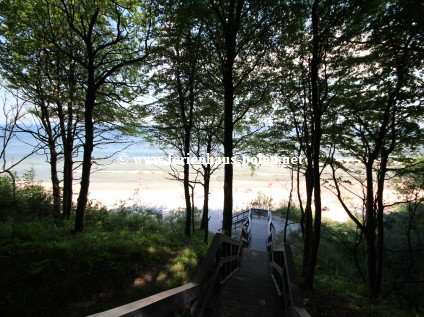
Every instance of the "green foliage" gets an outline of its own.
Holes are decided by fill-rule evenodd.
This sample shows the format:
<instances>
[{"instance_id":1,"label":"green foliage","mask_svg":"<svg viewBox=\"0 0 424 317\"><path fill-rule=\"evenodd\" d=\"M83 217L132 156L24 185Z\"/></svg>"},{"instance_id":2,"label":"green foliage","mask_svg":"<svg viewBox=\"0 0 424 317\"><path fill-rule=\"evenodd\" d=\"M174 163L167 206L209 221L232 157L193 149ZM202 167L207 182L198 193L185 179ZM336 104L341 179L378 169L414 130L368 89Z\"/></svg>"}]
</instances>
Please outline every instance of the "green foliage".
<instances>
[{"instance_id":1,"label":"green foliage","mask_svg":"<svg viewBox=\"0 0 424 317\"><path fill-rule=\"evenodd\" d=\"M4 211L6 208L10 208L11 204L13 200L13 184L10 178L6 176L0 175L0 210Z\"/></svg>"},{"instance_id":2,"label":"green foliage","mask_svg":"<svg viewBox=\"0 0 424 317\"><path fill-rule=\"evenodd\" d=\"M301 210L301 209L294 204L292 203L290 207L289 214L289 221L292 222L299 223L301 220L302 215ZM285 218L287 214L288 203L283 203L276 211L279 213L281 213L282 217Z\"/></svg>"},{"instance_id":3,"label":"green foliage","mask_svg":"<svg viewBox=\"0 0 424 317\"><path fill-rule=\"evenodd\" d=\"M183 249L179 253L163 271L158 276L157 280L160 285L165 288L172 288L190 282L196 271L196 270L207 251L208 245L204 243L199 243L203 236L203 232L198 231L194 233L194 239ZM211 241L212 237L208 240Z\"/></svg>"},{"instance_id":4,"label":"green foliage","mask_svg":"<svg viewBox=\"0 0 424 317\"><path fill-rule=\"evenodd\" d=\"M129 209L122 208L113 212L94 206L89 206L87 216L87 230L83 233L72 235L72 220L54 223L51 217L32 221L19 218L10 218L0 223L0 268L4 274L0 282L0 314L19 316L67 316L73 308L72 303L90 300L112 288L117 295L104 302L97 303L77 313L83 315L114 307L190 281L201 258L206 251L207 245L200 242L204 234L199 230L192 239L187 239L183 233L183 227L174 219L163 219L162 215L154 211L137 208ZM150 274L155 271L154 278L144 287L135 287L136 281L143 280L143 276ZM128 294L123 297L118 294Z\"/></svg>"},{"instance_id":5,"label":"green foliage","mask_svg":"<svg viewBox=\"0 0 424 317\"><path fill-rule=\"evenodd\" d=\"M353 251L359 238L359 231L352 222L343 223L331 222L325 222L323 225L314 292L309 295L308 310L314 315L327 314L338 316L344 314L360 314L376 316L414 316L422 311L422 296L424 290L420 283L414 283L423 273L422 267L424 256L420 250L424 232L424 208L422 204L417 211L413 223L413 231L411 243L414 262L411 262L411 252L408 248L408 243L406 234L410 217L406 206L398 212L385 216L386 239L385 244L385 261L383 287L383 298L375 302L368 300L366 286L360 278L360 274L356 265ZM358 262L361 270L365 275L366 270L364 266L365 246L362 238L362 243L358 244L357 251ZM387 293L393 286L397 287L393 292ZM405 280L411 281L402 285Z\"/></svg>"},{"instance_id":6,"label":"green foliage","mask_svg":"<svg viewBox=\"0 0 424 317\"><path fill-rule=\"evenodd\" d=\"M317 274L315 282L316 291L311 299L307 301L307 310L314 316L382 316L391 316L395 317L414 316L419 316L413 310L397 305L390 300L382 300L378 302L372 302L364 295L358 292L358 285L353 281L340 276L336 276L327 274Z\"/></svg>"},{"instance_id":7,"label":"green foliage","mask_svg":"<svg viewBox=\"0 0 424 317\"><path fill-rule=\"evenodd\" d=\"M97 209L87 209L87 224L92 225L91 230L96 230L109 232L113 231L117 228L131 232L143 231L154 232L160 232L165 226L163 221L162 214L154 211L141 209L136 207L130 209L121 207L121 208L113 212L109 212L105 209L95 210Z\"/></svg>"},{"instance_id":8,"label":"green foliage","mask_svg":"<svg viewBox=\"0 0 424 317\"><path fill-rule=\"evenodd\" d=\"M35 174L34 170L29 170L21 177L23 178L17 180L16 196L13 198L13 184L11 179L7 176L0 175L0 220L5 219L9 217L28 218L32 219L36 218L40 219L52 216L53 211L51 194L40 184L35 182L34 179Z\"/></svg>"},{"instance_id":9,"label":"green foliage","mask_svg":"<svg viewBox=\"0 0 424 317\"><path fill-rule=\"evenodd\" d=\"M258 192L256 198L250 202L251 207L253 208L272 209L273 209L273 200L272 196L269 196L262 192Z\"/></svg>"}]
</instances>

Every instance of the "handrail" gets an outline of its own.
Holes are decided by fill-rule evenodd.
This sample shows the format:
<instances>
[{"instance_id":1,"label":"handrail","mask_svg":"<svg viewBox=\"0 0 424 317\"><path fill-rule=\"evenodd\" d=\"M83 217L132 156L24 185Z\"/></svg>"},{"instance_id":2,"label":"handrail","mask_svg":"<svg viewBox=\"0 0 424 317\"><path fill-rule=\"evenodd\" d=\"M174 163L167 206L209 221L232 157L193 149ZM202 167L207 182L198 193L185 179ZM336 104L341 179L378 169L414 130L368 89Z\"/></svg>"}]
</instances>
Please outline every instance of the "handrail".
<instances>
[{"instance_id":1,"label":"handrail","mask_svg":"<svg viewBox=\"0 0 424 317\"><path fill-rule=\"evenodd\" d=\"M283 304L287 316L298 317L311 317L304 307L303 299L303 295L297 282L296 272L290 245L285 243L280 247L275 247L275 228L272 222L272 215L270 211L268 211L268 229L267 248L270 254L271 275L280 296L282 296Z\"/></svg>"},{"instance_id":2,"label":"handrail","mask_svg":"<svg viewBox=\"0 0 424 317\"><path fill-rule=\"evenodd\" d=\"M232 216L232 229L233 231L237 229L240 225L241 224L247 225L247 222L251 223L251 209L248 209L237 213ZM218 230L221 231L221 230L222 229Z\"/></svg>"},{"instance_id":3,"label":"handrail","mask_svg":"<svg viewBox=\"0 0 424 317\"><path fill-rule=\"evenodd\" d=\"M203 303L196 303L192 308L191 312L193 316L197 316L201 317L205 315L208 305L216 286L218 279L221 274L221 270L224 270L224 274L222 278L219 282L219 284L222 284L238 270L240 264L242 252L243 248L248 245L250 238L250 222L249 225L249 229L242 225L242 230L239 241L238 246L237 254L232 256L221 257L221 258L216 267L215 273L211 279L207 282L207 286L206 294L204 298ZM230 272L225 272L226 270L225 266L227 262L237 260L236 267L230 267ZM227 241L232 241L233 244L236 241L228 237L224 236Z\"/></svg>"},{"instance_id":4,"label":"handrail","mask_svg":"<svg viewBox=\"0 0 424 317\"><path fill-rule=\"evenodd\" d=\"M175 307L180 307L181 304L190 302L195 299L198 295L200 288L199 284L195 283L190 283L182 286L165 291L128 304L117 307L106 311L91 315L88 317L103 317L134 316L152 316L165 316L176 310Z\"/></svg>"},{"instance_id":5,"label":"handrail","mask_svg":"<svg viewBox=\"0 0 424 317\"><path fill-rule=\"evenodd\" d=\"M255 208L251 208L246 210L235 213L232 217L232 233L235 233L235 230L240 227L244 225L246 229L250 236L250 231L252 220L252 209L256 209ZM221 228L217 230L219 231L217 232L222 232L222 228Z\"/></svg>"},{"instance_id":6,"label":"handrail","mask_svg":"<svg viewBox=\"0 0 424 317\"><path fill-rule=\"evenodd\" d=\"M249 243L251 218L249 218L248 229L243 224L239 242L227 236L220 233L216 233L201 264L198 269L192 282L148 297L140 300L89 316L90 317L96 317L147 316L147 317L166 316L171 313L177 311L186 305L191 304L191 312L193 316L202 316L218 281L221 285L239 268L242 251L245 246ZM202 303L200 296L206 289L206 295ZM208 280L208 275L214 270L212 278Z\"/></svg>"}]
</instances>

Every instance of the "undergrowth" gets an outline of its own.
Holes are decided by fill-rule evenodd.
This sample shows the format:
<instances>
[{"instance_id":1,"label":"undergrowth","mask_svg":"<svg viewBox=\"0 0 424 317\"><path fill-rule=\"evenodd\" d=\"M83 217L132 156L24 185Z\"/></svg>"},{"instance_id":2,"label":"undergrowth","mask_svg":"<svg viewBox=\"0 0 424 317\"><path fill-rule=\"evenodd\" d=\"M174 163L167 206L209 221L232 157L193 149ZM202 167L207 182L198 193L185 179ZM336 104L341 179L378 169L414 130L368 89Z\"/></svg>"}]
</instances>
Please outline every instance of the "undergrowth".
<instances>
[{"instance_id":1,"label":"undergrowth","mask_svg":"<svg viewBox=\"0 0 424 317\"><path fill-rule=\"evenodd\" d=\"M102 311L191 281L196 269L208 246L202 242L203 232L198 230L190 239L183 234L183 228L179 225L184 214L178 213L165 220L159 212L137 208L120 208L112 212L98 206L91 205L87 208L86 223L86 232L73 234L73 219L60 221L50 216L49 194L41 187L35 184L25 184L17 188L16 199L20 202L13 204L2 195L1 205L0 238L0 315L5 316L80 316ZM31 213L35 201L34 197L45 197L42 213L40 208ZM0 177L0 193L10 191L9 184L5 178Z\"/></svg>"}]
</instances>

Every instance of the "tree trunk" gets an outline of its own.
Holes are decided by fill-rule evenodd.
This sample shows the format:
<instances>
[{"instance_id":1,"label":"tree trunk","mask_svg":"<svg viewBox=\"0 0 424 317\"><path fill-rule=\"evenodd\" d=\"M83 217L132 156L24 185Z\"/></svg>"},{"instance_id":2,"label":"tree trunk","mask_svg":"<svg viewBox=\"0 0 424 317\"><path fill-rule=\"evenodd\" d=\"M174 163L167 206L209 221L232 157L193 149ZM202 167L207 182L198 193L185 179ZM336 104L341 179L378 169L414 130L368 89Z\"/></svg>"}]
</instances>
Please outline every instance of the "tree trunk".
<instances>
[{"instance_id":1,"label":"tree trunk","mask_svg":"<svg viewBox=\"0 0 424 317\"><path fill-rule=\"evenodd\" d=\"M307 168L305 173L306 193L305 215L304 232L304 239L303 262L303 276L306 276L308 267L310 252L312 245L313 226L312 207L313 184L312 177L312 161L309 155L307 155Z\"/></svg>"},{"instance_id":2,"label":"tree trunk","mask_svg":"<svg viewBox=\"0 0 424 317\"><path fill-rule=\"evenodd\" d=\"M63 171L64 169L63 190L63 215L65 219L69 220L71 215L72 207L73 185L73 167L72 154L73 146L68 144L71 142L68 138L65 145L64 158L64 166Z\"/></svg>"},{"instance_id":3,"label":"tree trunk","mask_svg":"<svg viewBox=\"0 0 424 317\"><path fill-rule=\"evenodd\" d=\"M187 158L187 162L185 162L183 171L184 173L184 180L183 182L185 198L186 208L186 214L185 231L185 235L190 237L191 233L191 229L190 229L192 221L192 212L190 194L189 172L189 163ZM186 156L189 152L189 148L187 145L190 143L186 143L185 146L185 154ZM186 131L186 138L185 142L187 142L187 138L191 137L189 136Z\"/></svg>"},{"instance_id":4,"label":"tree trunk","mask_svg":"<svg viewBox=\"0 0 424 317\"><path fill-rule=\"evenodd\" d=\"M300 163L297 167L296 176L297 195L299 206L299 208L301 213L300 226L301 230L302 238L304 241L305 229L305 212L303 206L301 194L300 185Z\"/></svg>"},{"instance_id":5,"label":"tree trunk","mask_svg":"<svg viewBox=\"0 0 424 317\"><path fill-rule=\"evenodd\" d=\"M224 154L225 158L231 159L233 155L233 108L234 98L233 91L232 66L231 68L227 68L224 74L224 87L225 93L224 98ZM222 233L231 237L232 222L233 200L233 164L225 164L224 171L224 195L223 218Z\"/></svg>"},{"instance_id":6,"label":"tree trunk","mask_svg":"<svg viewBox=\"0 0 424 317\"><path fill-rule=\"evenodd\" d=\"M204 196L203 205L203 211L202 216L200 229L205 229L207 220L208 218L208 210L209 196L210 182L210 178L211 168L209 164L202 169L204 170L203 183Z\"/></svg>"},{"instance_id":7,"label":"tree trunk","mask_svg":"<svg viewBox=\"0 0 424 317\"><path fill-rule=\"evenodd\" d=\"M194 234L195 230L195 211L194 198L194 194L195 186L193 185L194 186L190 186L191 192L191 202L192 218L192 231Z\"/></svg>"},{"instance_id":8,"label":"tree trunk","mask_svg":"<svg viewBox=\"0 0 424 317\"><path fill-rule=\"evenodd\" d=\"M210 164L202 165L203 169L203 181L204 195L203 210L200 229L204 229L207 230L208 212L209 192L211 171L212 169ZM207 144L206 149L206 153L210 154L212 150L213 135L212 133L207 135L207 139L206 140Z\"/></svg>"},{"instance_id":9,"label":"tree trunk","mask_svg":"<svg viewBox=\"0 0 424 317\"><path fill-rule=\"evenodd\" d=\"M74 63L71 62L69 66L70 68L69 93L69 100L67 106L67 116L66 129L65 126L65 116L61 110L60 118L62 134L62 141L64 145L64 164L63 171L64 175L63 186L63 217L69 221L72 210L73 186L73 162L74 138L74 133L73 129L74 125L74 96L75 68Z\"/></svg>"},{"instance_id":10,"label":"tree trunk","mask_svg":"<svg viewBox=\"0 0 424 317\"><path fill-rule=\"evenodd\" d=\"M209 220L208 209L209 196L210 180L211 167L209 163L205 168L204 171L204 193L203 212L202 223L204 231L205 229L204 242L207 243L208 241L208 231L209 229L208 224Z\"/></svg>"},{"instance_id":11,"label":"tree trunk","mask_svg":"<svg viewBox=\"0 0 424 317\"><path fill-rule=\"evenodd\" d=\"M53 144L49 144L50 152L50 161L51 179L52 183L53 205L53 215L55 218L59 218L61 213L61 201L60 188L60 184L58 176L57 167L58 156L55 147L54 142Z\"/></svg>"},{"instance_id":12,"label":"tree trunk","mask_svg":"<svg viewBox=\"0 0 424 317\"><path fill-rule=\"evenodd\" d=\"M93 112L95 101L95 95L94 82L92 85L88 84L85 106L84 118L85 128L85 138L83 158L82 169L82 173L80 185L80 190L77 204L75 224L75 231L80 232L84 231L85 225L85 213L88 197L92 159L92 154L94 146L94 135Z\"/></svg>"},{"instance_id":13,"label":"tree trunk","mask_svg":"<svg viewBox=\"0 0 424 317\"><path fill-rule=\"evenodd\" d=\"M61 204L60 186L57 170L58 155L56 151L55 138L51 127L50 116L47 104L42 100L39 105L41 112L41 122L47 134L47 144L50 154L50 166L52 187L53 203L53 217L57 218L60 217Z\"/></svg>"},{"instance_id":14,"label":"tree trunk","mask_svg":"<svg viewBox=\"0 0 424 317\"><path fill-rule=\"evenodd\" d=\"M66 121L65 115L63 111L62 104L59 102L57 105L58 109L59 121L63 146L64 163L63 170L63 218L69 220L71 214L72 204L72 198L73 192L72 188L73 176L73 164L72 160L73 150L73 144L74 138L72 129L73 123L73 111L72 102L68 102L68 118Z\"/></svg>"},{"instance_id":15,"label":"tree trunk","mask_svg":"<svg viewBox=\"0 0 424 317\"><path fill-rule=\"evenodd\" d=\"M289 198L286 213L285 219L284 230L284 243L288 242L287 241L287 235L289 216L290 210L292 202L293 187L294 181L294 171L292 167L290 170L291 185L290 187Z\"/></svg>"},{"instance_id":16,"label":"tree trunk","mask_svg":"<svg viewBox=\"0 0 424 317\"><path fill-rule=\"evenodd\" d=\"M366 242L367 262L367 270L368 272L367 281L369 293L371 298L377 298L378 294L376 292L376 266L377 256L375 243L376 237L375 228L376 230L375 221L374 203L373 186L373 173L372 168L373 164L373 160L369 160L366 165L367 188L366 189L367 194L366 201L366 212L365 235Z\"/></svg>"},{"instance_id":17,"label":"tree trunk","mask_svg":"<svg viewBox=\"0 0 424 317\"><path fill-rule=\"evenodd\" d=\"M321 201L320 178L320 152L321 130L321 106L319 98L320 93L318 87L318 74L320 62L320 56L319 48L321 39L320 38L320 34L318 12L318 8L319 0L315 0L312 9L312 19L313 41L311 67L311 83L312 105L313 112L312 115L312 155L313 162L312 175L314 191L314 211L313 232L311 238L311 242L309 255L307 263L307 268L305 276L305 288L312 291L320 239L321 221Z\"/></svg>"},{"instance_id":18,"label":"tree trunk","mask_svg":"<svg viewBox=\"0 0 424 317\"><path fill-rule=\"evenodd\" d=\"M380 168L377 181L377 255L376 272L375 291L377 298L380 294L381 290L382 279L384 266L383 267L384 247L384 222L383 218L384 210L384 204L383 199L385 178L387 170L388 152L382 151L382 155L381 159Z\"/></svg>"}]
</instances>

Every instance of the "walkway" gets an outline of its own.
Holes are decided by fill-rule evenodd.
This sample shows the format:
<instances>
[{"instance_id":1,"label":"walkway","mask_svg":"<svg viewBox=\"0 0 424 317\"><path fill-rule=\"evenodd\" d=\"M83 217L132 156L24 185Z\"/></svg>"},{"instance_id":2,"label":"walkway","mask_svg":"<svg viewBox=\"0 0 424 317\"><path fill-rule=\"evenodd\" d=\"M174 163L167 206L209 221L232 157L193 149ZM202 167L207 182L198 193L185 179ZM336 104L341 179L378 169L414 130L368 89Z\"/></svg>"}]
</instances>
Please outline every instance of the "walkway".
<instances>
[{"instance_id":1,"label":"walkway","mask_svg":"<svg viewBox=\"0 0 424 317\"><path fill-rule=\"evenodd\" d=\"M266 241L268 234L267 221L265 220L253 219L250 234L251 238L249 249L262 251L266 251Z\"/></svg>"},{"instance_id":2,"label":"walkway","mask_svg":"<svg viewBox=\"0 0 424 317\"><path fill-rule=\"evenodd\" d=\"M281 304L281 299L278 295L270 274L269 254L266 250L267 224L267 220L253 219L251 226L251 237L249 249L244 248L240 268L229 280L225 282L220 291L217 300L213 317L231 317L235 316L250 317L278 317L283 316Z\"/></svg>"},{"instance_id":3,"label":"walkway","mask_svg":"<svg viewBox=\"0 0 424 317\"><path fill-rule=\"evenodd\" d=\"M151 296L143 299L92 315L98 317L149 316L168 316L177 312L181 312L182 307L189 308L196 315L219 317L285 317L287 312L294 312L296 316L310 317L309 313L305 310L300 289L296 281L296 275L290 246L286 244L278 248L271 244L274 256L271 263L269 254L266 250L267 224L259 212L252 218L253 211L258 212L256 208L237 214L235 224L247 220L250 230L250 247L240 250L240 246L248 246L242 238L234 240L222 234L216 234L201 265L197 272L193 282ZM277 292L270 270L271 266L280 291ZM217 296L213 297L217 285L221 280L225 281L220 287ZM274 241L275 229L274 226L270 240ZM271 224L272 216L267 210L267 217ZM243 229L243 239L248 237L247 231ZM214 260L221 253L218 263ZM278 296L280 292L285 293L284 297ZM239 219L248 213L248 218ZM214 270L213 279L209 279Z\"/></svg>"}]
</instances>

